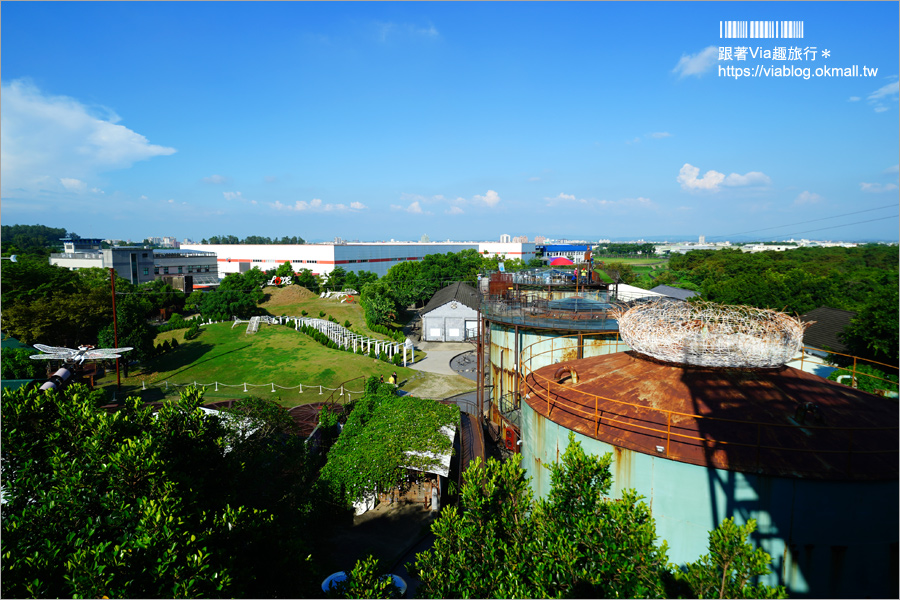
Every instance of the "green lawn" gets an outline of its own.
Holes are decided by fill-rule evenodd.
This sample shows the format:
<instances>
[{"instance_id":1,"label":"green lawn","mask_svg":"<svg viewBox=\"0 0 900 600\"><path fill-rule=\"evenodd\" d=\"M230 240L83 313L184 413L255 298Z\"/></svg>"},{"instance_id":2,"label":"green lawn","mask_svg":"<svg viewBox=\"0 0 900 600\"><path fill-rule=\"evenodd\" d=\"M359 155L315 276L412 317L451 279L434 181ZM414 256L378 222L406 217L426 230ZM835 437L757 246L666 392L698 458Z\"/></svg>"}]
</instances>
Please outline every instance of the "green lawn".
<instances>
[{"instance_id":1,"label":"green lawn","mask_svg":"<svg viewBox=\"0 0 900 600\"><path fill-rule=\"evenodd\" d=\"M212 385L207 388L207 399L216 400L242 397L249 394L277 399L286 406L325 400L331 392L324 390L321 396L318 388L339 388L345 381L348 390L362 390L364 378L372 375L388 377L395 370L401 382L408 381L404 388L411 391L426 382L430 375L351 353L327 348L289 326L262 325L256 334L246 335L246 324L239 324L233 328L229 322L203 326L199 338L187 342L183 338L186 329L160 333L155 343L174 338L181 344L178 349L157 358L144 368L139 368L125 379L118 395L140 393L145 400L156 400L177 395L176 384L212 384L219 381L219 391ZM116 376L114 370L97 383L111 392L116 388ZM272 384L285 387L303 386L303 394L297 389L272 391ZM263 386L247 388L247 394L243 392L243 383ZM236 385L240 387L225 387L221 384ZM337 310L332 313L338 319Z\"/></svg>"}]
</instances>

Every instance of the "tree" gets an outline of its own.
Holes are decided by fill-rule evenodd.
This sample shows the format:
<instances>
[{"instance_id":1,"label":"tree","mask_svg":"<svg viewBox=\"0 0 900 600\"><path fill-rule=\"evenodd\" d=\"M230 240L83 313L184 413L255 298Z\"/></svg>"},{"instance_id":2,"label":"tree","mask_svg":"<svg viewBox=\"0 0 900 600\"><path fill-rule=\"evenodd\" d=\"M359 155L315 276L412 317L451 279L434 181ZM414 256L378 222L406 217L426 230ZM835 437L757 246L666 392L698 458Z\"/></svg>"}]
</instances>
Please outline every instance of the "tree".
<instances>
[{"instance_id":1,"label":"tree","mask_svg":"<svg viewBox=\"0 0 900 600\"><path fill-rule=\"evenodd\" d=\"M360 294L360 303L365 312L366 319L369 324L390 326L397 317L398 307L396 298L389 284L383 280L365 284Z\"/></svg>"},{"instance_id":2,"label":"tree","mask_svg":"<svg viewBox=\"0 0 900 600\"><path fill-rule=\"evenodd\" d=\"M245 319L257 312L258 304L254 296L246 291L239 289L221 289L205 294L200 309L202 318L217 321L230 320L234 317Z\"/></svg>"},{"instance_id":3,"label":"tree","mask_svg":"<svg viewBox=\"0 0 900 600\"><path fill-rule=\"evenodd\" d=\"M868 301L851 321L842 334L841 339L847 346L851 354L889 364L897 364L898 356L898 309L900 302L897 286L885 286L872 293Z\"/></svg>"},{"instance_id":4,"label":"tree","mask_svg":"<svg viewBox=\"0 0 900 600\"><path fill-rule=\"evenodd\" d=\"M147 322L146 315L151 302L140 296L132 295L117 297L116 310L116 321L115 325L111 322L98 332L98 346L110 348L115 347L130 347L134 349L126 353L120 363L124 369L124 376L128 377L128 367L131 360L143 361L152 355L156 330ZM118 334L116 344L116 331Z\"/></svg>"},{"instance_id":5,"label":"tree","mask_svg":"<svg viewBox=\"0 0 900 600\"><path fill-rule=\"evenodd\" d=\"M757 578L769 574L771 558L763 549L754 549L749 542L749 537L756 527L756 521L752 518L743 526L735 525L733 518L727 518L710 534L709 553L693 563L689 563L680 577L691 588L691 595L698 598L786 598L785 588L750 583Z\"/></svg>"},{"instance_id":6,"label":"tree","mask_svg":"<svg viewBox=\"0 0 900 600\"><path fill-rule=\"evenodd\" d=\"M315 276L312 273L310 269L301 269L301 271L297 273L297 276L295 280L295 284L306 288L312 292L318 294L319 292L318 283Z\"/></svg>"},{"instance_id":7,"label":"tree","mask_svg":"<svg viewBox=\"0 0 900 600\"><path fill-rule=\"evenodd\" d=\"M17 253L38 255L46 261L46 257L54 250L59 251L63 245L60 239L66 237L66 230L62 228L52 228L41 225L1 225L0 230L0 241L2 241L2 254L8 254Z\"/></svg>"},{"instance_id":8,"label":"tree","mask_svg":"<svg viewBox=\"0 0 900 600\"><path fill-rule=\"evenodd\" d=\"M634 272L634 268L631 264L620 262L604 262L600 268L615 281L618 282L629 284L635 281L637 277Z\"/></svg>"},{"instance_id":9,"label":"tree","mask_svg":"<svg viewBox=\"0 0 900 600\"><path fill-rule=\"evenodd\" d=\"M273 275L279 277L293 277L295 273L294 272L292 265L289 261L285 261L285 262L275 269Z\"/></svg>"},{"instance_id":10,"label":"tree","mask_svg":"<svg viewBox=\"0 0 900 600\"><path fill-rule=\"evenodd\" d=\"M0 357L0 362L2 365L0 378L5 380L16 379L38 379L46 376L46 366L45 361L35 360L29 359L30 356L39 353L35 350L24 348L10 348L4 349Z\"/></svg>"},{"instance_id":11,"label":"tree","mask_svg":"<svg viewBox=\"0 0 900 600\"><path fill-rule=\"evenodd\" d=\"M421 278L421 264L413 261L405 261L392 266L381 280L389 284L401 306L406 307L419 302L424 298L425 286Z\"/></svg>"},{"instance_id":12,"label":"tree","mask_svg":"<svg viewBox=\"0 0 900 600\"><path fill-rule=\"evenodd\" d=\"M179 402L164 404L155 415L136 398L128 398L119 412L110 413L100 408L104 395L74 384L58 394L21 389L3 392L2 446L4 502L2 517L2 595L6 597L305 597L316 594L320 577L310 556L329 516L327 498L314 489L315 463L307 457L302 439L285 434L283 419L247 438L229 419L248 417L270 424L271 412L256 406L237 406L234 415L207 416L199 410L202 392L185 390Z\"/></svg>"},{"instance_id":13,"label":"tree","mask_svg":"<svg viewBox=\"0 0 900 600\"><path fill-rule=\"evenodd\" d=\"M684 577L667 562L667 544L657 545L654 521L646 504L632 491L625 491L619 501L606 497L611 486L611 454L601 458L587 455L570 434L569 444L559 463L550 465L552 488L547 499L534 501L523 469L515 458L501 463L489 459L484 466L478 460L465 472L459 507L446 507L432 529L436 539L432 549L417 555L415 567L423 584L419 591L428 597L488 598L529 597L536 598L587 597L657 597L705 592L708 581L722 582L724 573L712 565L725 565L728 597L784 597L784 589L750 585L750 578L765 574L770 557L761 551L753 552L744 538L737 539L727 522L713 533L710 554L688 568Z\"/></svg>"}]
</instances>

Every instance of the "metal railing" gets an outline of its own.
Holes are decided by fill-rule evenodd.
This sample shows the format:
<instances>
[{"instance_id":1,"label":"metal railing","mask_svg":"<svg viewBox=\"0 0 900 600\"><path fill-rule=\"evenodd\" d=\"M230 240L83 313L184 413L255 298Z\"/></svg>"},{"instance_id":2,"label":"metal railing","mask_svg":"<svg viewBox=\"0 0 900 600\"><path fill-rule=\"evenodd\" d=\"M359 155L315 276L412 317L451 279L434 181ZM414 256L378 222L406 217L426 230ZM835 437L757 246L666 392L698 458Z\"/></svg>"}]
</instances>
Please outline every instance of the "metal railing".
<instances>
[{"instance_id":1,"label":"metal railing","mask_svg":"<svg viewBox=\"0 0 900 600\"><path fill-rule=\"evenodd\" d=\"M659 455L677 459L671 452L672 442L707 445L713 442L716 446L753 449L755 454L755 469L759 469L761 451L812 453L820 455L847 455L846 475L850 474L852 455L898 454L896 442L883 449L872 450L859 447L859 440L877 432L897 432L900 428L896 425L876 427L856 427L815 425L803 423L779 423L727 418L670 410L608 397L577 389L577 395L588 402L577 403L567 398L575 389L537 372L540 368L557 363L554 354L565 350L558 348L535 353L530 351L536 346L546 347L538 343L524 348L521 354L522 396L544 400L548 418L557 410L594 423L594 437L599 436L601 425L612 426L657 438L665 444ZM790 436L783 433L799 431L804 434L797 439L807 440L811 432L834 434L831 438L847 445L838 449L808 448L794 446L762 444L764 433L776 433L765 438L789 441ZM730 425L731 439L712 439L673 430L673 416L677 422L675 428L681 430L690 429L692 423L699 432L701 423ZM639 418L627 414L629 410L644 415ZM854 357L854 367L864 359ZM531 368L536 359L541 363L539 367ZM803 362L806 352L796 359ZM617 352L620 342L616 339L615 346ZM754 438L755 442L740 441ZM893 368L873 361L865 361Z\"/></svg>"}]
</instances>

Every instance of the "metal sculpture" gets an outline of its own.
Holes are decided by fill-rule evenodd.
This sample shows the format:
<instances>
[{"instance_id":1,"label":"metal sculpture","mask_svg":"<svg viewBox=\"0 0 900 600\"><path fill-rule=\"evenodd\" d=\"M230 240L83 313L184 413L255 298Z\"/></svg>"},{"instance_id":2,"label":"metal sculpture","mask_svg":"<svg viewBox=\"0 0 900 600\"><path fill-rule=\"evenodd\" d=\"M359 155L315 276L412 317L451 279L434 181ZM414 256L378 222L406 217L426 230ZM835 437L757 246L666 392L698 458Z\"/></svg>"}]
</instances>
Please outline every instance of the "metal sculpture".
<instances>
[{"instance_id":1,"label":"metal sculpture","mask_svg":"<svg viewBox=\"0 0 900 600\"><path fill-rule=\"evenodd\" d=\"M105 349L103 348L96 348L90 345L80 346L76 349L61 347L53 347L35 343L33 347L45 354L31 355L30 358L37 360L59 360L65 363L75 364L79 365L88 360L116 359L121 357L121 353L129 351L133 349L132 347L114 348Z\"/></svg>"},{"instance_id":2,"label":"metal sculpture","mask_svg":"<svg viewBox=\"0 0 900 600\"><path fill-rule=\"evenodd\" d=\"M747 368L777 368L790 361L801 349L804 329L811 324L777 311L743 306L733 306L704 302L689 303L658 300L628 308L614 309L621 337L633 350L663 361L701 366Z\"/></svg>"}]
</instances>

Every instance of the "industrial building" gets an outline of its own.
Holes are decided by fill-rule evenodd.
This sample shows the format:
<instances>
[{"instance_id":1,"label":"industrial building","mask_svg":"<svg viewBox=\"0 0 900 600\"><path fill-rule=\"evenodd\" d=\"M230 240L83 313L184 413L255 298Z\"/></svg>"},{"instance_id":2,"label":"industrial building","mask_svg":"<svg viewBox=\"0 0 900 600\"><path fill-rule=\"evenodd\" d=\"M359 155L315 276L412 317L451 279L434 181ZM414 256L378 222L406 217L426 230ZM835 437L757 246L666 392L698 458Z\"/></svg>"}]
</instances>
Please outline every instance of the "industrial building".
<instances>
[{"instance_id":1,"label":"industrial building","mask_svg":"<svg viewBox=\"0 0 900 600\"><path fill-rule=\"evenodd\" d=\"M437 291L421 312L422 326L422 341L448 342L453 341L457 342L475 338L477 334L480 300L477 290L468 284L461 282L456 282Z\"/></svg>"},{"instance_id":2,"label":"industrial building","mask_svg":"<svg viewBox=\"0 0 900 600\"><path fill-rule=\"evenodd\" d=\"M241 273L255 267L265 270L275 268L287 262L291 263L295 273L307 268L315 275L324 275L339 266L348 271L371 271L380 277L386 274L390 267L404 261L419 261L429 254L453 253L472 248L485 256L496 256L509 259L517 258L527 262L535 257L535 247L534 243L464 242L424 243L416 242L380 242L376 243L359 243L284 245L248 245L244 244L228 245L182 245L181 250L201 251L214 253L218 262L220 279L231 273Z\"/></svg>"},{"instance_id":3,"label":"industrial building","mask_svg":"<svg viewBox=\"0 0 900 600\"><path fill-rule=\"evenodd\" d=\"M218 269L215 253L197 250L177 249L158 249L136 246L116 246L109 248L102 248L100 239L77 238L63 238L64 252L51 254L49 263L72 270L87 268L115 268L117 275L134 284L146 283L158 279L164 279L171 285L187 293L195 289L218 284Z\"/></svg>"},{"instance_id":4,"label":"industrial building","mask_svg":"<svg viewBox=\"0 0 900 600\"><path fill-rule=\"evenodd\" d=\"M782 344L780 359L802 349L803 322L787 323L793 330L778 330L782 323L765 323L758 331L721 326L728 318L690 317L679 325L671 315L687 305L673 300L654 301L666 318L643 329L642 339L631 336L632 320L624 308L611 306L619 290L587 286L579 292L545 283L542 299L537 288L493 279L482 307L484 339L480 375L490 374L489 387L479 383L482 414L502 427L510 449L520 452L535 495L546 496L551 484L546 464L555 462L567 446L570 432L591 455L613 454L613 498L629 487L638 490L652 510L658 536L669 543L669 560L681 565L708 552L708 533L727 517L758 522L752 541L772 556L772 572L763 583L786 586L791 597L898 597L898 401L868 394L791 366L745 367L740 364L768 364L779 353L765 346ZM653 342L679 360L673 363L633 349L625 341L638 346ZM735 311L744 322L755 319L745 311ZM646 300L633 303L635 310L647 306Z\"/></svg>"}]
</instances>

